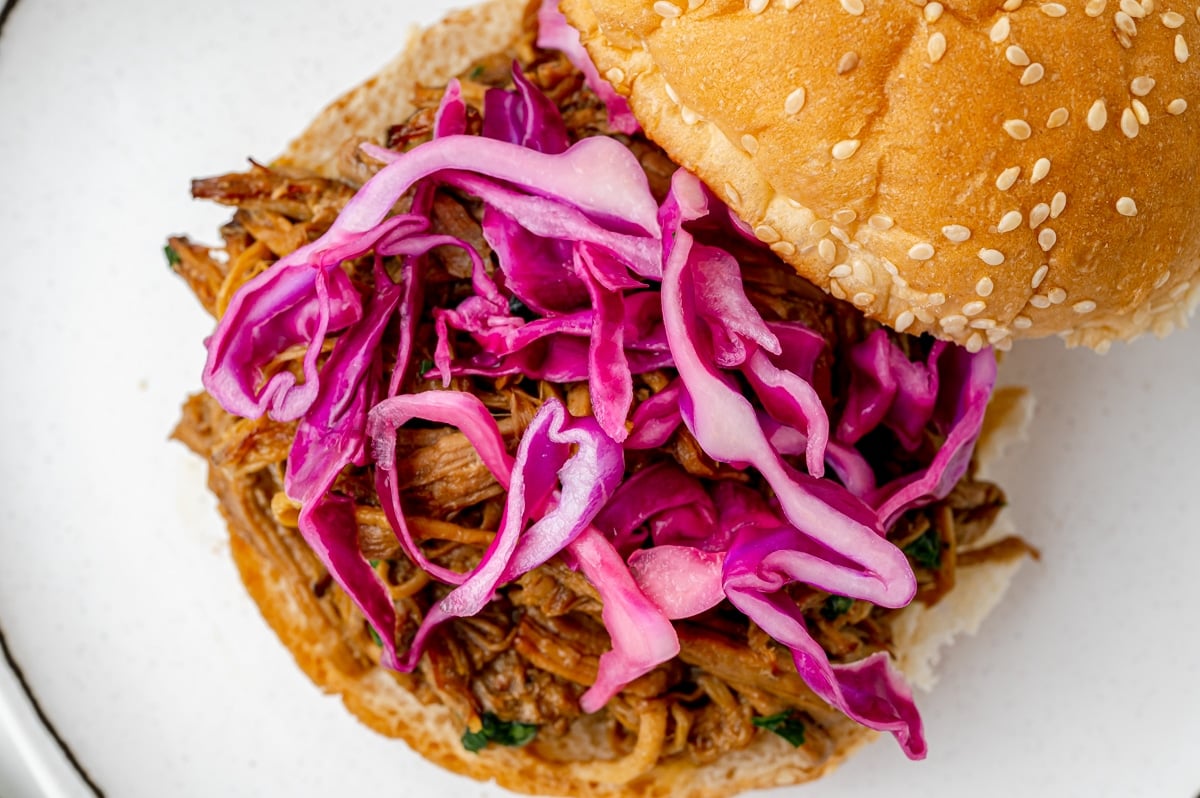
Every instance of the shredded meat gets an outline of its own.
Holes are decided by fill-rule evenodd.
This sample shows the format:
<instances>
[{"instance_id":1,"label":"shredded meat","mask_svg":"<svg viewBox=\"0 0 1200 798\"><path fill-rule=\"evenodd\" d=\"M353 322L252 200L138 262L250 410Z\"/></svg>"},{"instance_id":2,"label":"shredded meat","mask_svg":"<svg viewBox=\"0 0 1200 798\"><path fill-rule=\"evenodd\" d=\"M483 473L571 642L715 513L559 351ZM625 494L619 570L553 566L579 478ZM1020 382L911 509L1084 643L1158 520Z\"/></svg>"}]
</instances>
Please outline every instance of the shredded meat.
<instances>
[{"instance_id":1,"label":"shredded meat","mask_svg":"<svg viewBox=\"0 0 1200 798\"><path fill-rule=\"evenodd\" d=\"M703 764L749 744L760 731L750 722L754 716L791 711L806 723L808 745L829 747L823 727L831 712L801 680L788 652L726 605L679 625L680 656L630 685L598 714L582 715L578 698L596 678L598 658L610 648L597 593L580 574L555 559L501 588L496 600L477 616L452 620L434 640L408 684L422 700L439 700L469 726L486 712L502 720L549 726L555 734L540 736L531 750L551 761L574 761L602 749L614 762L679 757ZM354 192L349 184L254 166L247 172L195 181L192 193L236 208L219 252L178 237L170 239L174 266L210 313L219 316L236 288L280 257L321 235ZM256 531L254 545L269 547L312 588L313 602L346 633L337 666L353 672L380 657L363 618L333 582L295 530L297 506L283 495L282 479L295 424L230 418L205 394L189 399L177 435L224 472L248 477L245 500L270 509L277 524ZM462 433L429 426L400 429L398 437L400 488L412 531L427 556L444 566L464 571L478 562L499 523L503 492ZM933 604L951 587L957 566L1030 553L1018 538L977 547L1005 500L999 489L968 474L945 500L905 515L889 535L900 548L935 533L941 557L935 562L913 562L920 587L919 600ZM833 342L818 364L815 385L826 400L836 403L848 382L838 355L877 327L848 306L827 297L759 249L738 240L719 241L742 262L749 297L766 319L802 321ZM400 617L400 641L411 639L426 612L449 591L407 560L379 505L371 467L346 469L335 487L356 500L360 548L389 586ZM852 661L890 646L892 612L859 601L832 613L823 592L797 585L791 592L817 640L835 661ZM563 397L574 414L591 412L586 387L504 378L456 380L454 387L472 390L496 413L511 451L544 398ZM529 78L560 105L572 136L607 135L604 110L566 59L527 46L523 63ZM631 469L671 460L703 480L736 479L752 484L752 477L710 460L686 430L680 430L663 448L631 459ZM433 232L461 237L490 259L475 200L441 190L433 204ZM467 292L472 263L459 249L443 248L433 252L426 284L431 306L448 305ZM387 142L398 149L414 146L430 136L439 92L423 91L413 116L390 129ZM478 104L487 86L505 84L510 62L506 57L480 63L463 74L464 97ZM629 139L660 199L674 167L663 153L644 138ZM664 388L672 374L658 371L635 379L635 403ZM431 357L432 319L421 319L417 357ZM369 273L351 264L351 278L369 290ZM918 356L927 342L900 337L903 346ZM406 392L432 388L415 374L405 385ZM895 441L883 437L866 445L890 447L902 458ZM660 731L656 744L638 737L645 728ZM276 367L297 370L294 359L283 358ZM468 124L478 127L480 115L472 109Z\"/></svg>"}]
</instances>

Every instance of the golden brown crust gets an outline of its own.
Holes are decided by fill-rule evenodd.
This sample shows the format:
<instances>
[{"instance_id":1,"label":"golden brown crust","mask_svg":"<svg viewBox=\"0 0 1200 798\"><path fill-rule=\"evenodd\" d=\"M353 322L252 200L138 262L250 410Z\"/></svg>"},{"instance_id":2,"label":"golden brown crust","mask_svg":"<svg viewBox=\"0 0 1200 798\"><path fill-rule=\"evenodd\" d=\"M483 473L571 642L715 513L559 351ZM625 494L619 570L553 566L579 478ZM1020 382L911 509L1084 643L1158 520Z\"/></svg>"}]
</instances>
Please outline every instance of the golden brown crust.
<instances>
[{"instance_id":1,"label":"golden brown crust","mask_svg":"<svg viewBox=\"0 0 1200 798\"><path fill-rule=\"evenodd\" d=\"M888 324L977 346L988 342L1006 348L1013 338L1061 334L1071 343L1096 347L1149 330L1162 334L1181 321L1200 298L1200 183L1195 178L1200 141L1200 27L1193 8L1177 0L1147 0L1145 17L1134 20L1114 2L1073 3L1003 2L894 2L890 0L702 0L564 0L563 7L601 69L629 99L646 132L679 162L695 171L802 275ZM1105 102L1107 121L1097 132L1088 127L1089 111L1098 98Z\"/></svg>"}]
</instances>

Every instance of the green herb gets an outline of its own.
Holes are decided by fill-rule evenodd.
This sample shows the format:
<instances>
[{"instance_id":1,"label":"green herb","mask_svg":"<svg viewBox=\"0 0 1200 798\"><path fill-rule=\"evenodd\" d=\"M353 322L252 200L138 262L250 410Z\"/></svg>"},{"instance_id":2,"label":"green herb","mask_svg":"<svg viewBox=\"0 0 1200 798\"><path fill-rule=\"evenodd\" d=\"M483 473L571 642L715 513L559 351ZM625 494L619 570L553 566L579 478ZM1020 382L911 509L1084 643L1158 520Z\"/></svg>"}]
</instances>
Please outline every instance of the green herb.
<instances>
[{"instance_id":1,"label":"green herb","mask_svg":"<svg viewBox=\"0 0 1200 798\"><path fill-rule=\"evenodd\" d=\"M515 295L509 299L509 307L510 311L513 315L529 321L534 320L539 316L535 313L518 298Z\"/></svg>"},{"instance_id":2,"label":"green herb","mask_svg":"<svg viewBox=\"0 0 1200 798\"><path fill-rule=\"evenodd\" d=\"M368 629L372 638L376 644L382 648L383 644L382 640L378 633L373 626L368 625Z\"/></svg>"},{"instance_id":3,"label":"green herb","mask_svg":"<svg viewBox=\"0 0 1200 798\"><path fill-rule=\"evenodd\" d=\"M517 747L525 745L535 737L538 730L537 725L502 721L489 712L482 716L480 730L475 732L468 730L462 735L462 744L466 750L477 753L490 743Z\"/></svg>"},{"instance_id":4,"label":"green herb","mask_svg":"<svg viewBox=\"0 0 1200 798\"><path fill-rule=\"evenodd\" d=\"M470 72L467 79L473 80L477 80L482 77L485 71L485 67L482 65L476 65Z\"/></svg>"},{"instance_id":5,"label":"green herb","mask_svg":"<svg viewBox=\"0 0 1200 798\"><path fill-rule=\"evenodd\" d=\"M830 595L826 600L819 613L828 621L832 621L845 613L850 609L854 602L853 598L837 595Z\"/></svg>"},{"instance_id":6,"label":"green herb","mask_svg":"<svg viewBox=\"0 0 1200 798\"><path fill-rule=\"evenodd\" d=\"M182 261L178 253L168 244L163 247L164 254L169 266L173 268L179 265Z\"/></svg>"},{"instance_id":7,"label":"green herb","mask_svg":"<svg viewBox=\"0 0 1200 798\"><path fill-rule=\"evenodd\" d=\"M380 559L376 559L372 558L374 559L369 559L369 563L372 568L376 568L380 562Z\"/></svg>"},{"instance_id":8,"label":"green herb","mask_svg":"<svg viewBox=\"0 0 1200 798\"><path fill-rule=\"evenodd\" d=\"M918 565L935 570L940 568L942 543L936 529L931 528L903 549L904 553Z\"/></svg>"},{"instance_id":9,"label":"green herb","mask_svg":"<svg viewBox=\"0 0 1200 798\"><path fill-rule=\"evenodd\" d=\"M798 747L805 742L805 728L803 723L798 719L794 717L792 711L785 711L773 715L756 717L752 719L752 725L771 731L784 739L794 747Z\"/></svg>"},{"instance_id":10,"label":"green herb","mask_svg":"<svg viewBox=\"0 0 1200 798\"><path fill-rule=\"evenodd\" d=\"M435 364L432 360L424 359L419 362L417 372L418 375L423 375L434 369Z\"/></svg>"}]
</instances>

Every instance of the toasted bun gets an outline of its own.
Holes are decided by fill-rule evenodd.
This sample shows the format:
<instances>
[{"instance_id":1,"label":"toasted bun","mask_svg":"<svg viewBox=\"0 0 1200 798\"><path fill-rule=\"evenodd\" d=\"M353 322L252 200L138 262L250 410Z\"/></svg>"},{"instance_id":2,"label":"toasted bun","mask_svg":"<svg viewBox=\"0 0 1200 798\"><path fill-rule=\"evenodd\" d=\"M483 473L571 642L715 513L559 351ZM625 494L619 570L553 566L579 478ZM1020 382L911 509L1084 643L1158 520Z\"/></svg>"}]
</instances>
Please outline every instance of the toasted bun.
<instances>
[{"instance_id":1,"label":"toasted bun","mask_svg":"<svg viewBox=\"0 0 1200 798\"><path fill-rule=\"evenodd\" d=\"M647 134L680 163L696 172L806 278L899 330L930 333L977 348L989 342L1006 349L1014 338L1060 334L1070 343L1099 348L1150 330L1162 335L1183 322L1200 297L1200 123L1200 25L1192 5L1176 0L1075 0L1071 2L874 0L562 0L599 68L629 99Z\"/></svg>"}]
</instances>

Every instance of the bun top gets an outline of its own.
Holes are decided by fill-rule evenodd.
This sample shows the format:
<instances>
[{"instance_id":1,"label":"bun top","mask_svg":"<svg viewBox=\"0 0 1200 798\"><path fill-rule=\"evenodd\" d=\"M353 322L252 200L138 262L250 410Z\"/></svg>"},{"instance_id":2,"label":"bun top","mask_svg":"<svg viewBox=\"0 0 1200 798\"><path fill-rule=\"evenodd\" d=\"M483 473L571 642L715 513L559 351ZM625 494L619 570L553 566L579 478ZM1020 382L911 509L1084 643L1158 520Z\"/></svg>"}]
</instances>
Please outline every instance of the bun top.
<instances>
[{"instance_id":1,"label":"bun top","mask_svg":"<svg viewBox=\"0 0 1200 798\"><path fill-rule=\"evenodd\" d=\"M942 0L563 0L562 9L577 28L601 72L626 95L644 128L677 162L697 173L803 276L900 331L932 333L976 350L989 343L1006 350L1014 338L1059 334L1069 342L1099 349L1149 330L1165 335L1200 298L1200 11L1174 0Z\"/></svg>"}]
</instances>

